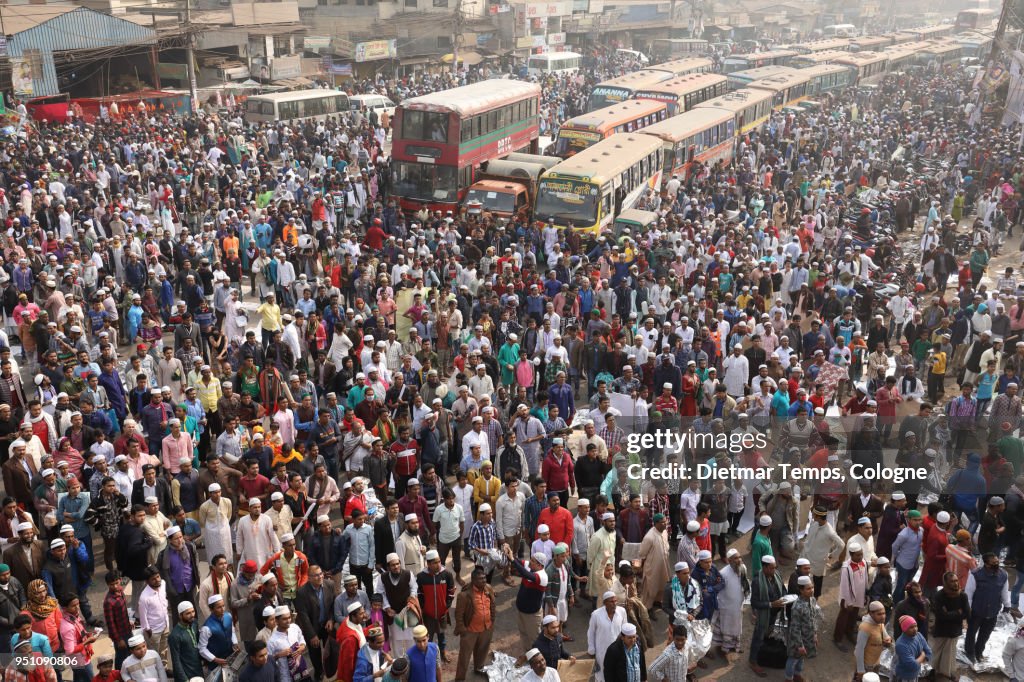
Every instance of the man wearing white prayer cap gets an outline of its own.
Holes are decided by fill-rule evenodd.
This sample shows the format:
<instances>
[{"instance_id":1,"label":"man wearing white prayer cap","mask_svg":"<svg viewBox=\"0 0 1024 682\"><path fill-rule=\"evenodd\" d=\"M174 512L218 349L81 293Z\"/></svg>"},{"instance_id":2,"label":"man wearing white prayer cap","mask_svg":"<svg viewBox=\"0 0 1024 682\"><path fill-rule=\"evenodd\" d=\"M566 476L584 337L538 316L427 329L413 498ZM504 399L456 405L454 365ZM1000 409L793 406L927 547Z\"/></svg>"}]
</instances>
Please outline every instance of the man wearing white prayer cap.
<instances>
[{"instance_id":1,"label":"man wearing white prayer cap","mask_svg":"<svg viewBox=\"0 0 1024 682\"><path fill-rule=\"evenodd\" d=\"M200 636L198 623L196 623L197 614L194 602L182 599L172 611L178 623L172 628L168 641L168 646L173 664L176 672L186 679L190 679L194 677L204 677L203 666L203 661L197 646Z\"/></svg>"},{"instance_id":2,"label":"man wearing white prayer cap","mask_svg":"<svg viewBox=\"0 0 1024 682\"><path fill-rule=\"evenodd\" d=\"M622 627L628 624L625 608L617 605L617 599L615 593L607 590L602 597L603 605L594 611L590 618L587 636L587 653L595 657L594 677L596 682L616 682L627 679L626 677L605 676L605 656L612 644L619 640L622 635Z\"/></svg>"},{"instance_id":3,"label":"man wearing white prayer cap","mask_svg":"<svg viewBox=\"0 0 1024 682\"><path fill-rule=\"evenodd\" d=\"M135 634L126 641L131 653L124 661L121 667L122 674L127 673L127 678L133 680L143 680L155 682L167 682L167 676L164 662L158 653L149 649L142 634Z\"/></svg>"},{"instance_id":4,"label":"man wearing white prayer cap","mask_svg":"<svg viewBox=\"0 0 1024 682\"><path fill-rule=\"evenodd\" d=\"M248 506L249 513L238 521L236 531L236 548L241 562L251 560L261 567L268 561L271 556L281 550L281 542L275 531L273 522L271 518L261 513L261 501L257 498L250 498Z\"/></svg>"},{"instance_id":5,"label":"man wearing white prayer cap","mask_svg":"<svg viewBox=\"0 0 1024 682\"><path fill-rule=\"evenodd\" d=\"M230 499L222 493L222 489L219 483L210 483L206 491L206 499L199 507L196 513L196 519L201 528L205 549L205 560L210 563L216 555L224 555L231 562L234 552L231 524L233 517L233 508Z\"/></svg>"},{"instance_id":6,"label":"man wearing white prayer cap","mask_svg":"<svg viewBox=\"0 0 1024 682\"><path fill-rule=\"evenodd\" d=\"M591 586L599 585L604 578L605 565L614 561L617 541L615 514L606 511L601 517L601 527L596 530L588 543L586 556L587 566L589 572L588 583Z\"/></svg>"},{"instance_id":7,"label":"man wearing white prayer cap","mask_svg":"<svg viewBox=\"0 0 1024 682\"><path fill-rule=\"evenodd\" d=\"M744 589L746 571L739 550L732 548L726 552L726 565L719 572L724 587L718 594L718 608L712 621L712 643L718 647L718 653L723 655L728 652L735 652L740 649L745 619L742 606L746 596Z\"/></svg>"},{"instance_id":8,"label":"man wearing white prayer cap","mask_svg":"<svg viewBox=\"0 0 1024 682\"><path fill-rule=\"evenodd\" d=\"M620 635L618 639L610 645L605 655L602 667L605 681L640 679L647 668L646 657L643 649L639 646L636 626L627 622L621 626Z\"/></svg>"},{"instance_id":9,"label":"man wearing white prayer cap","mask_svg":"<svg viewBox=\"0 0 1024 682\"><path fill-rule=\"evenodd\" d=\"M775 622L782 612L782 598L788 591L777 571L777 563L775 557L769 554L760 557L761 567L760 575L751 581L751 608L757 618L748 654L748 664L755 674L763 678L766 674L757 662L757 655L766 636L771 632Z\"/></svg>"}]
</instances>

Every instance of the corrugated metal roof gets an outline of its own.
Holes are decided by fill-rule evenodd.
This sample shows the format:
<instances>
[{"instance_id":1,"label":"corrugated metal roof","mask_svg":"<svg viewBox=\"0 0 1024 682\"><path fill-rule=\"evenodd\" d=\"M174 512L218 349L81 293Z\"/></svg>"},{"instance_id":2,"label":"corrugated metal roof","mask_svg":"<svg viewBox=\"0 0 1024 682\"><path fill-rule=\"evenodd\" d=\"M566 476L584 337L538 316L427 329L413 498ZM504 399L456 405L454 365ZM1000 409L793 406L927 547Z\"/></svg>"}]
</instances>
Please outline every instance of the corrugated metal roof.
<instances>
[{"instance_id":1,"label":"corrugated metal roof","mask_svg":"<svg viewBox=\"0 0 1024 682\"><path fill-rule=\"evenodd\" d=\"M12 37L7 44L10 56L22 56L25 49L36 49L45 53L155 43L156 35L153 30L124 19L97 12L87 8L79 7L54 13L47 6L32 5L25 8L39 8L48 18L29 27L27 21L21 24L26 27L15 32L7 22L8 10L21 10L21 7L3 7L0 12L5 21L3 30Z\"/></svg>"}]
</instances>

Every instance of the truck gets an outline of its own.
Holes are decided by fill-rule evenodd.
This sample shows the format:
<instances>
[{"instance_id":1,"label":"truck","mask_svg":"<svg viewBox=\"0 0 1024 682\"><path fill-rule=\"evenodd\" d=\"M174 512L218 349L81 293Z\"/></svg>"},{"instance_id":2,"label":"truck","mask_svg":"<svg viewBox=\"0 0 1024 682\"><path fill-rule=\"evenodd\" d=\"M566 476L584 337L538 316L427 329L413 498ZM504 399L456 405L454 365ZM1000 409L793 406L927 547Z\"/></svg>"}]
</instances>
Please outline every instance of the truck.
<instances>
[{"instance_id":1,"label":"truck","mask_svg":"<svg viewBox=\"0 0 1024 682\"><path fill-rule=\"evenodd\" d=\"M469 214L479 214L486 211L499 218L511 219L525 212L528 214L531 210L536 193L537 183L545 172L562 160L556 157L522 153L513 153L503 158L490 161L486 166L483 173L477 175L477 180L468 190L465 203Z\"/></svg>"}]
</instances>

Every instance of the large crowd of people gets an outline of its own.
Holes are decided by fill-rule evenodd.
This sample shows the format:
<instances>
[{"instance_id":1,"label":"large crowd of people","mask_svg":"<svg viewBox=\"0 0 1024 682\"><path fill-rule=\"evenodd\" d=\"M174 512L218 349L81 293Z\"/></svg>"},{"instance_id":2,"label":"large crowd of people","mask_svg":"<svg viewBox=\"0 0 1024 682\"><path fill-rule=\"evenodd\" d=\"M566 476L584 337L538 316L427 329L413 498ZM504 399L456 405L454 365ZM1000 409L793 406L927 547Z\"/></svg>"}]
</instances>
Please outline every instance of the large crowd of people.
<instances>
[{"instance_id":1,"label":"large crowd of people","mask_svg":"<svg viewBox=\"0 0 1024 682\"><path fill-rule=\"evenodd\" d=\"M179 118L157 111L29 125L0 152L0 198L6 223L0 277L0 456L4 495L0 517L0 652L16 653L5 680L187 681L229 669L244 682L466 680L490 665L500 613L514 619L523 680L556 682L565 666L590 665L598 682L683 682L712 665L737 665L735 675L801 680L835 650L860 681L917 679L927 664L939 679L957 680L957 641L972 662L1003 656L1007 675L1024 680L1024 627L1000 652L985 648L1004 611L1018 617L1024 523L1020 380L1024 372L1024 304L1013 267L993 270L999 246L1012 248L1024 186L1015 128L1001 129L976 115L971 83L960 71L925 69L886 78L876 89L834 93L819 110L777 112L763 129L741 140L734 160L668 178L655 202L659 221L638 233L585 236L544 222L499 221L488 215L402 214L389 190L386 122L358 116L253 126L229 115ZM663 432L760 436L766 447L631 447L634 434ZM580 110L597 72L543 84L548 129ZM760 479L636 476L637 467L761 471ZM448 87L470 75L391 83L392 97ZM848 473L893 464L928 473L896 483ZM846 478L813 477L835 468Z\"/></svg>"}]
</instances>

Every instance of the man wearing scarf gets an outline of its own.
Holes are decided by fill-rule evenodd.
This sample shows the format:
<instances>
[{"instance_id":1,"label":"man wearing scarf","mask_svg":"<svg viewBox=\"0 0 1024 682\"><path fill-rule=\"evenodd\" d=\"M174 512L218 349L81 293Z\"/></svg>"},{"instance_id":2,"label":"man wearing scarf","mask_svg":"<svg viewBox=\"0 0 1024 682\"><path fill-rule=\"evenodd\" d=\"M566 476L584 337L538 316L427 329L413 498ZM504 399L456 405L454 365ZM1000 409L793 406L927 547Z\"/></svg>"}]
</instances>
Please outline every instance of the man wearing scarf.
<instances>
[{"instance_id":1,"label":"man wearing scarf","mask_svg":"<svg viewBox=\"0 0 1024 682\"><path fill-rule=\"evenodd\" d=\"M363 631L362 625L366 618L366 613L362 605L358 602L352 602L347 609L347 616L338 627L336 637L339 649L336 679L341 680L353 680L358 658L361 650L368 643Z\"/></svg>"},{"instance_id":2,"label":"man wearing scarf","mask_svg":"<svg viewBox=\"0 0 1024 682\"><path fill-rule=\"evenodd\" d=\"M836 645L841 651L846 649L843 639L849 639L855 641L852 633L860 618L860 610L866 605L867 568L862 545L858 543L853 543L848 546L849 558L843 565L840 572L840 608L835 624L833 635L833 639Z\"/></svg>"},{"instance_id":3,"label":"man wearing scarf","mask_svg":"<svg viewBox=\"0 0 1024 682\"><path fill-rule=\"evenodd\" d=\"M385 622L389 628L389 640L391 651L404 651L413 645L412 628L408 622L408 613L406 609L411 607L418 595L418 585L411 572L402 568L402 561L398 554L392 553L386 557L387 571L379 576L380 588L374 590L383 594L384 598Z\"/></svg>"},{"instance_id":4,"label":"man wearing scarf","mask_svg":"<svg viewBox=\"0 0 1024 682\"><path fill-rule=\"evenodd\" d=\"M624 623L621 628L621 636L609 646L603 658L602 670L604 679L619 682L645 682L647 678L647 668L644 650L639 646L636 626L630 623Z\"/></svg>"},{"instance_id":5,"label":"man wearing scarf","mask_svg":"<svg viewBox=\"0 0 1024 682\"><path fill-rule=\"evenodd\" d=\"M171 613L179 614L178 605L183 602L191 603L195 601L199 576L197 551L194 544L186 540L179 527L173 526L166 530L167 545L158 556L156 565L164 580Z\"/></svg>"},{"instance_id":6,"label":"man wearing scarf","mask_svg":"<svg viewBox=\"0 0 1024 682\"><path fill-rule=\"evenodd\" d=\"M694 618L699 617L701 610L701 586L691 579L691 570L687 562L677 562L674 567L675 575L667 585L662 599L663 609L669 614L670 622L676 622L675 613L681 611Z\"/></svg>"}]
</instances>

